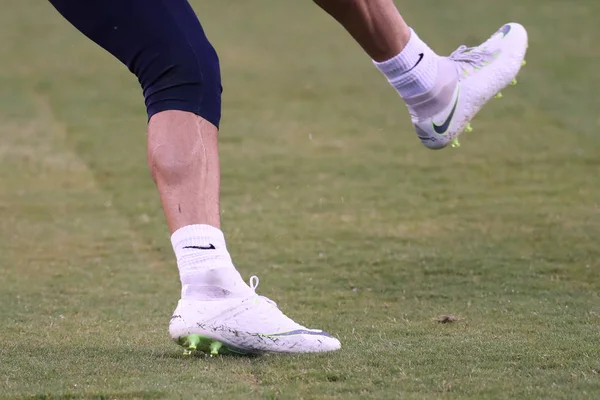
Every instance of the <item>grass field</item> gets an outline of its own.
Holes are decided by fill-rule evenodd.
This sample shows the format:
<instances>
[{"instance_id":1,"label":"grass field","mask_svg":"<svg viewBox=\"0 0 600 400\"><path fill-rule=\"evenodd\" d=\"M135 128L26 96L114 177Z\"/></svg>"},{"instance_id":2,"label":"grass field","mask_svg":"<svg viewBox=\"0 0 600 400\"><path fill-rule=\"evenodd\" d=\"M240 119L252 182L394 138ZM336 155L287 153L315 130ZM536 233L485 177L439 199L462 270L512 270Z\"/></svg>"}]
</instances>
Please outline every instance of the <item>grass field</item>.
<instances>
[{"instance_id":1,"label":"grass field","mask_svg":"<svg viewBox=\"0 0 600 400\"><path fill-rule=\"evenodd\" d=\"M600 89L599 2L588 0L490 0L468 1L405 0L398 3L408 22L441 54L483 40L506 21L517 20L530 29L529 55L518 86L505 90L503 99L492 103L474 120L475 133L463 136L461 149L432 152L422 147L412 130L403 104L346 34L308 0L197 1L193 3L221 57L225 86L221 142L223 177L222 214L230 250L244 276L260 275L260 293L275 299L283 310L302 323L326 329L343 340L343 350L332 355L186 358L168 336L167 325L179 294L179 283L164 219L145 161L145 112L138 84L127 70L65 23L46 1L0 0L0 290L0 398L113 399L161 398L250 399L600 399ZM458 319L445 325L435 321L445 314Z\"/></svg>"}]
</instances>

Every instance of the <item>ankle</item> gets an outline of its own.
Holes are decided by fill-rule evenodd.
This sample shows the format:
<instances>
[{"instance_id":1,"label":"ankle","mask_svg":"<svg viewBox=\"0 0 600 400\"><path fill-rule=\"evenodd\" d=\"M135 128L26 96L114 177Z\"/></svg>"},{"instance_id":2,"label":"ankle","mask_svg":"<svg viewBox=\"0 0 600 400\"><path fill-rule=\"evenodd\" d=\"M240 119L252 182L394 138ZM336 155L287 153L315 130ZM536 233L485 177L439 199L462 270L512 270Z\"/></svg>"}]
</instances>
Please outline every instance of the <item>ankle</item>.
<instances>
[{"instance_id":1,"label":"ankle","mask_svg":"<svg viewBox=\"0 0 600 400\"><path fill-rule=\"evenodd\" d=\"M411 28L411 34L409 40L404 48L399 54L384 62L374 62L375 65L387 79L390 84L397 90L401 97L406 98L417 96L430 90L434 86L437 75L437 68L439 56L425 44Z\"/></svg>"},{"instance_id":2,"label":"ankle","mask_svg":"<svg viewBox=\"0 0 600 400\"><path fill-rule=\"evenodd\" d=\"M247 294L250 289L234 266L227 250L223 233L218 229L208 225L188 225L176 231L172 236L172 243L176 255L182 286L182 297L190 297L207 296L211 298L233 295Z\"/></svg>"},{"instance_id":3,"label":"ankle","mask_svg":"<svg viewBox=\"0 0 600 400\"><path fill-rule=\"evenodd\" d=\"M189 270L202 269L208 267L233 267L230 255L227 250L224 235L219 229L209 225L199 224L185 226L175 231L171 237L171 240L177 261L180 269Z\"/></svg>"}]
</instances>

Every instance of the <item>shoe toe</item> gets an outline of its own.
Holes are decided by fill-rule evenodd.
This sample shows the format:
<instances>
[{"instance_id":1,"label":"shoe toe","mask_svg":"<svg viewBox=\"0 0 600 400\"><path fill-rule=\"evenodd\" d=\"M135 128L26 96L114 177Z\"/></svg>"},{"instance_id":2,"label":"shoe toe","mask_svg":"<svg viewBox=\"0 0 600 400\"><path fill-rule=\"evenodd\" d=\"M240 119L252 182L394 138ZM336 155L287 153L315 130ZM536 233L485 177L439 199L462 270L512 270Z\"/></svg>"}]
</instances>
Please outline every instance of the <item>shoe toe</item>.
<instances>
[{"instance_id":1,"label":"shoe toe","mask_svg":"<svg viewBox=\"0 0 600 400\"><path fill-rule=\"evenodd\" d=\"M323 350L321 351L336 351L340 349L341 349L341 342L336 338L332 337L328 337L327 339L323 341L323 345L322 346Z\"/></svg>"},{"instance_id":2,"label":"shoe toe","mask_svg":"<svg viewBox=\"0 0 600 400\"><path fill-rule=\"evenodd\" d=\"M323 335L302 335L304 336L301 341L302 345L297 347L299 349L303 349L303 352L327 352L336 351L340 349L341 345L340 341L336 338L330 335L323 331ZM295 347L290 350L294 351Z\"/></svg>"},{"instance_id":3,"label":"shoe toe","mask_svg":"<svg viewBox=\"0 0 600 400\"><path fill-rule=\"evenodd\" d=\"M341 348L341 344L339 340L325 331L313 329L302 329L274 335L268 335L272 338L276 338L282 348L287 348L287 351L292 352L326 352L338 350Z\"/></svg>"}]
</instances>

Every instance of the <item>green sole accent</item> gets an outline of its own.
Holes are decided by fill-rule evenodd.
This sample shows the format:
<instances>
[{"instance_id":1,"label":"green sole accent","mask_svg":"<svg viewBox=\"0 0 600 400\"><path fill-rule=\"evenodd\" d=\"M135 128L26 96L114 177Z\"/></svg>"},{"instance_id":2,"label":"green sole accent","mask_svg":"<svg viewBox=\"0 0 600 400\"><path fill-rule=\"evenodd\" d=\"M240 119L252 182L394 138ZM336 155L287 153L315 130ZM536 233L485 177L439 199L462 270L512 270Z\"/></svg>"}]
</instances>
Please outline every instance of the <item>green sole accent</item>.
<instances>
[{"instance_id":1,"label":"green sole accent","mask_svg":"<svg viewBox=\"0 0 600 400\"><path fill-rule=\"evenodd\" d=\"M190 355L195 351L201 352L211 356L222 355L229 355L233 354L238 355L250 354L242 350L230 347L219 341L197 334L191 334L184 336L178 338L177 343L183 347L184 347L184 355Z\"/></svg>"},{"instance_id":2,"label":"green sole accent","mask_svg":"<svg viewBox=\"0 0 600 400\"><path fill-rule=\"evenodd\" d=\"M457 137L451 143L451 148L456 148L460 147L460 143ZM465 127L463 131L465 133L469 133L473 131L470 121ZM496 99L501 99L503 96L501 92L498 92L497 94L493 96ZM511 87L517 85L517 80L515 77L510 83ZM526 62L524 59L522 62L522 66L526 66Z\"/></svg>"}]
</instances>

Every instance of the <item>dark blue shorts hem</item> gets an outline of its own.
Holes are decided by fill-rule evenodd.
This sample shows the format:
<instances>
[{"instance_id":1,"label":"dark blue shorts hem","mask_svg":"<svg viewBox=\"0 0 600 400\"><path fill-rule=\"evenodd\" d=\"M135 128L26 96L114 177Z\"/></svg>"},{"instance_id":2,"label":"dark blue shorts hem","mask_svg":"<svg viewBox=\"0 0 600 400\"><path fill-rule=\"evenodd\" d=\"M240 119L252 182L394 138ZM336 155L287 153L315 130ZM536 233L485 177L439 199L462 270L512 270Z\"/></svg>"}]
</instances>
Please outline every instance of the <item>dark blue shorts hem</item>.
<instances>
[{"instance_id":1,"label":"dark blue shorts hem","mask_svg":"<svg viewBox=\"0 0 600 400\"><path fill-rule=\"evenodd\" d=\"M204 108L194 106L188 102L173 100L168 100L159 102L147 107L148 121L156 114L164 111L175 110L189 112L194 114L206 120L212 124L218 129L220 124L220 120L221 116Z\"/></svg>"}]
</instances>

